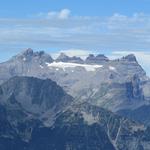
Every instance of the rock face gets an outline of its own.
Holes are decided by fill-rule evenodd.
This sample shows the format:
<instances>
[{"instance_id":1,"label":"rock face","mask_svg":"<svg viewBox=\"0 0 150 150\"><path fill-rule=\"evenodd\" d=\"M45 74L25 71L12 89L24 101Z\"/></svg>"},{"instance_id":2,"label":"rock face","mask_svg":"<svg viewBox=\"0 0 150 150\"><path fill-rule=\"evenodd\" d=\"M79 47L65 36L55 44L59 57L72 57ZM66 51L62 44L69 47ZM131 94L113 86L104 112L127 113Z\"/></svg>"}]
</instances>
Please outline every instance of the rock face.
<instances>
[{"instance_id":1,"label":"rock face","mask_svg":"<svg viewBox=\"0 0 150 150\"><path fill-rule=\"evenodd\" d=\"M3 83L0 87L0 143L0 150L21 150L19 149L27 150L31 150L28 146L30 141L33 129L38 128L42 126L46 127L51 125L54 121L57 114L61 111L63 111L72 103L73 99L72 97L65 93L65 91L53 81L49 79L43 80L31 77L14 77Z\"/></svg>"},{"instance_id":2,"label":"rock face","mask_svg":"<svg viewBox=\"0 0 150 150\"><path fill-rule=\"evenodd\" d=\"M31 61L35 62L38 61L41 65L46 62L50 63L54 61L53 60L51 56L47 54L43 51L35 52L31 49L30 48L26 50L19 55L18 54L15 58L14 56L14 59L21 59L21 61L29 62L33 62Z\"/></svg>"},{"instance_id":3,"label":"rock face","mask_svg":"<svg viewBox=\"0 0 150 150\"><path fill-rule=\"evenodd\" d=\"M127 97L130 99L144 100L144 97L142 89L140 87L140 78L139 80L138 75L135 74L131 80L131 81L126 83L127 93Z\"/></svg>"},{"instance_id":4,"label":"rock face","mask_svg":"<svg viewBox=\"0 0 150 150\"><path fill-rule=\"evenodd\" d=\"M87 58L84 62L81 58L75 57L70 57L64 54L62 54L55 60L49 55L43 52L35 52L34 53L32 49L28 49L20 54L14 57L8 61L0 64L0 82L2 83L12 77L17 76L23 76L36 77L42 79L50 79L57 82L65 91L75 99L76 103L84 102L88 102L95 105L108 109L114 112L117 112L123 110L134 110L146 105L150 105L150 91L149 93L150 85L150 79L147 77L145 72L142 68L138 63L135 56L132 54L116 60L110 60L105 56L101 54L95 56L91 54ZM46 107L43 104L42 107ZM2 92L0 89L0 93ZM36 105L36 109L38 110Z\"/></svg>"},{"instance_id":5,"label":"rock face","mask_svg":"<svg viewBox=\"0 0 150 150\"><path fill-rule=\"evenodd\" d=\"M45 117L46 113L50 112L49 113L49 117L51 117L59 112L72 103L73 99L72 97L65 93L65 91L53 81L49 79L43 80L31 77L13 77L0 86L1 91L0 98L0 103L7 106L11 109L12 108L16 108L20 109L17 111L19 111L23 110L25 114L22 116L26 116L26 112L36 115L40 115L41 117Z\"/></svg>"}]
</instances>

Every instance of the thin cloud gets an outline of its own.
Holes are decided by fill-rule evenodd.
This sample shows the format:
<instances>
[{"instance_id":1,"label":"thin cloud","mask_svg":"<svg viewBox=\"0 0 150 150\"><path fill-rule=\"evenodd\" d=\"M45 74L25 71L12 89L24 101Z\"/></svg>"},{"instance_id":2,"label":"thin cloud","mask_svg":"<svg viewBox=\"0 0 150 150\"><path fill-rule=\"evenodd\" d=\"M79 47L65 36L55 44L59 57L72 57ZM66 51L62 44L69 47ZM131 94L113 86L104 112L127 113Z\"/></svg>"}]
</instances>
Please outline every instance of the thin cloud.
<instances>
[{"instance_id":1,"label":"thin cloud","mask_svg":"<svg viewBox=\"0 0 150 150\"><path fill-rule=\"evenodd\" d=\"M65 20L69 18L71 14L71 11L68 9L63 9L59 11L50 11L47 13L39 13L37 16L41 18L52 19L56 19Z\"/></svg>"},{"instance_id":2,"label":"thin cloud","mask_svg":"<svg viewBox=\"0 0 150 150\"><path fill-rule=\"evenodd\" d=\"M93 53L93 51L78 49L69 49L65 50L61 50L55 53L50 54L55 58L56 58L61 54L59 53L63 53L66 54L66 55L71 57L75 56L80 57L83 59L85 59L89 54Z\"/></svg>"},{"instance_id":3,"label":"thin cloud","mask_svg":"<svg viewBox=\"0 0 150 150\"><path fill-rule=\"evenodd\" d=\"M131 16L127 16L116 13L113 15L108 17L88 16L77 16L73 15L69 9L63 9L59 11L52 11L45 13L41 13L36 16L30 18L22 19L18 19L0 18L0 44L6 44L9 48L23 44L28 46L26 47L44 47L45 44L48 47L52 47L60 49L60 48L64 49L68 48L83 49L91 50L89 49L118 50L126 49L133 50L131 49L142 50L149 50L150 40L150 16L142 13L134 14Z\"/></svg>"}]
</instances>

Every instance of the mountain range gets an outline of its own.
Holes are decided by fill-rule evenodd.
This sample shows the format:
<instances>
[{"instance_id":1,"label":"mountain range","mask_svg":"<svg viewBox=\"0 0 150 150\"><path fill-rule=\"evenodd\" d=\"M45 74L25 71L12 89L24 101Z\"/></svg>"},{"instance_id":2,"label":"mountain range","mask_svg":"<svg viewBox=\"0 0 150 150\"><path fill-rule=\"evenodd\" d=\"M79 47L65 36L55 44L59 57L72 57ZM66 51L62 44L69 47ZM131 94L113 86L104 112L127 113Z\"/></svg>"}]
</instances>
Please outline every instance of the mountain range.
<instances>
[{"instance_id":1,"label":"mountain range","mask_svg":"<svg viewBox=\"0 0 150 150\"><path fill-rule=\"evenodd\" d=\"M150 99L150 91L149 93L150 85L150 78L146 74L143 68L141 67L136 58L133 54L115 60L111 60L102 54L95 56L91 54L84 60L76 56L70 57L62 53L57 57L59 58L54 59L48 54L43 51L35 52L31 49L28 49L13 57L9 60L0 64L0 84L15 76L23 76L36 77L42 79L50 79L54 81L59 85L70 95L74 98L76 102L88 102L94 105L102 107L114 112L118 112L122 114L127 111L130 112L128 116L133 118L132 112L137 112L144 107L149 107ZM150 118L148 118L142 123L149 123ZM140 119L137 120L140 121Z\"/></svg>"},{"instance_id":2,"label":"mountain range","mask_svg":"<svg viewBox=\"0 0 150 150\"><path fill-rule=\"evenodd\" d=\"M28 49L13 57L9 60L0 64L0 139L0 149L3 150L64 150L150 150L150 141L149 132L150 118L148 114L150 111L150 79L133 54L123 57L119 59L111 60L102 54L95 56L91 54L84 60L77 56L70 57L62 53L55 59L43 51L35 52L31 49Z\"/></svg>"}]
</instances>

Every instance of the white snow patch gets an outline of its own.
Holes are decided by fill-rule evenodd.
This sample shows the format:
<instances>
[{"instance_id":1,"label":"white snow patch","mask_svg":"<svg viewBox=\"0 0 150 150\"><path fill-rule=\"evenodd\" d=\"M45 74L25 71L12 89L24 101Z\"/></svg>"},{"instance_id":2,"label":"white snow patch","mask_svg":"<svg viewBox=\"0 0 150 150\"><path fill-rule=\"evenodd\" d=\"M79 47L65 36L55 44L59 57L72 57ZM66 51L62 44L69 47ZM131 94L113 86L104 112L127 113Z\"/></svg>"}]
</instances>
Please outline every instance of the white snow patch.
<instances>
[{"instance_id":1,"label":"white snow patch","mask_svg":"<svg viewBox=\"0 0 150 150\"><path fill-rule=\"evenodd\" d=\"M92 95L90 96L93 96L100 90L97 88L93 88L92 91Z\"/></svg>"},{"instance_id":2,"label":"white snow patch","mask_svg":"<svg viewBox=\"0 0 150 150\"><path fill-rule=\"evenodd\" d=\"M95 65L83 64L73 63L59 62L54 62L52 63L45 63L49 66L47 67L55 67L60 68L64 70L67 68L70 68L81 67L85 68L86 71L96 71L96 69L101 68L104 66L102 65Z\"/></svg>"},{"instance_id":3,"label":"white snow patch","mask_svg":"<svg viewBox=\"0 0 150 150\"><path fill-rule=\"evenodd\" d=\"M132 130L135 132L139 131L137 130L143 131L147 128L143 125L136 126L138 125L134 126L132 126Z\"/></svg>"},{"instance_id":4,"label":"white snow patch","mask_svg":"<svg viewBox=\"0 0 150 150\"><path fill-rule=\"evenodd\" d=\"M24 56L23 61L26 61L26 58Z\"/></svg>"},{"instance_id":5,"label":"white snow patch","mask_svg":"<svg viewBox=\"0 0 150 150\"><path fill-rule=\"evenodd\" d=\"M41 68L43 69L44 68L41 64L40 67Z\"/></svg>"},{"instance_id":6,"label":"white snow patch","mask_svg":"<svg viewBox=\"0 0 150 150\"><path fill-rule=\"evenodd\" d=\"M59 71L59 68L54 69L57 71Z\"/></svg>"},{"instance_id":7,"label":"white snow patch","mask_svg":"<svg viewBox=\"0 0 150 150\"><path fill-rule=\"evenodd\" d=\"M115 69L116 71L116 68L112 66L109 66L109 69L114 71Z\"/></svg>"},{"instance_id":8,"label":"white snow patch","mask_svg":"<svg viewBox=\"0 0 150 150\"><path fill-rule=\"evenodd\" d=\"M87 112L82 112L82 113L84 120L85 121L89 124L87 125L91 125L98 122L98 117L95 117L91 114L85 113Z\"/></svg>"},{"instance_id":9,"label":"white snow patch","mask_svg":"<svg viewBox=\"0 0 150 150\"><path fill-rule=\"evenodd\" d=\"M97 88L93 88L92 92L93 90L93 94L95 94L100 90Z\"/></svg>"}]
</instances>

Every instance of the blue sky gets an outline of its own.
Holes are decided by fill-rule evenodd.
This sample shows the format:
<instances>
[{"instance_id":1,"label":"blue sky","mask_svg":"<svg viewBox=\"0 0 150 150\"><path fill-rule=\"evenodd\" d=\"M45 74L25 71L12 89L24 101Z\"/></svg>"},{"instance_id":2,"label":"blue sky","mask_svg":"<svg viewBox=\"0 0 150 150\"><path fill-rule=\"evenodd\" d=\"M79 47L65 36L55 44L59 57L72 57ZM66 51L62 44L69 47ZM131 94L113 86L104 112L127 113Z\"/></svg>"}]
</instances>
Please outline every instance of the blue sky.
<instances>
[{"instance_id":1,"label":"blue sky","mask_svg":"<svg viewBox=\"0 0 150 150\"><path fill-rule=\"evenodd\" d=\"M0 16L3 17L19 17L21 18L27 16L25 15L29 15L41 12L46 12L52 10L58 11L63 8L67 8L72 10L73 13L77 15L87 16L109 16L113 14L114 13L120 13L126 15L131 15L136 12L140 12L149 13L150 11L149 7L150 3L150 1L148 0L111 0L113 1L107 0L78 0L74 1L68 0L59 0L61 1L55 0L26 0L22 1L18 0L4 0L6 1L1 1L0 10Z\"/></svg>"},{"instance_id":2,"label":"blue sky","mask_svg":"<svg viewBox=\"0 0 150 150\"><path fill-rule=\"evenodd\" d=\"M94 53L103 53L113 58L120 57L129 53L134 53L137 57L139 61L149 74L150 74L150 25L150 0L79 0L74 1L68 0L26 0L22 1L18 0L6 0L0 2L0 53L1 51L0 61L3 61L23 50L30 47L36 50L44 50L53 55L59 51L64 51L71 54L86 54L91 52Z\"/></svg>"}]
</instances>

